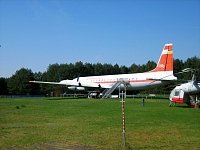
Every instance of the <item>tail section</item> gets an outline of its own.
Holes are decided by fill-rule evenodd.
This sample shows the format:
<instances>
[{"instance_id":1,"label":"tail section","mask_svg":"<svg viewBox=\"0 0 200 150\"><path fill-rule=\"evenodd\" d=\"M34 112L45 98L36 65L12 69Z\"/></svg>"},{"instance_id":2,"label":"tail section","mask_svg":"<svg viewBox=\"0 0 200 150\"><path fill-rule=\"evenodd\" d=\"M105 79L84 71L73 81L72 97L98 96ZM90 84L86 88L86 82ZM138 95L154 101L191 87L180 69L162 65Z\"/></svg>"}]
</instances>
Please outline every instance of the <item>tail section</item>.
<instances>
[{"instance_id":1,"label":"tail section","mask_svg":"<svg viewBox=\"0 0 200 150\"><path fill-rule=\"evenodd\" d=\"M162 52L158 62L156 68L151 71L151 72L164 71L173 71L173 44L165 44Z\"/></svg>"}]
</instances>

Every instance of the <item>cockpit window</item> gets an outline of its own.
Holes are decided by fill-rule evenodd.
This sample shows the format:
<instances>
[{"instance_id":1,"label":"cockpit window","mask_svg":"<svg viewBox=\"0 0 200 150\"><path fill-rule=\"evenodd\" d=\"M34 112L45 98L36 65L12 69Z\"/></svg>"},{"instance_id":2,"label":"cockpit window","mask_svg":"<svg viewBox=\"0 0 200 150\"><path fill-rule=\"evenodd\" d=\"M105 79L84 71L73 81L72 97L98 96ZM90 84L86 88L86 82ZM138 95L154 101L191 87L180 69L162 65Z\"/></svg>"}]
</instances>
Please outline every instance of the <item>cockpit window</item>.
<instances>
[{"instance_id":1,"label":"cockpit window","mask_svg":"<svg viewBox=\"0 0 200 150\"><path fill-rule=\"evenodd\" d=\"M178 90L175 91L175 96L179 96L180 91Z\"/></svg>"}]
</instances>

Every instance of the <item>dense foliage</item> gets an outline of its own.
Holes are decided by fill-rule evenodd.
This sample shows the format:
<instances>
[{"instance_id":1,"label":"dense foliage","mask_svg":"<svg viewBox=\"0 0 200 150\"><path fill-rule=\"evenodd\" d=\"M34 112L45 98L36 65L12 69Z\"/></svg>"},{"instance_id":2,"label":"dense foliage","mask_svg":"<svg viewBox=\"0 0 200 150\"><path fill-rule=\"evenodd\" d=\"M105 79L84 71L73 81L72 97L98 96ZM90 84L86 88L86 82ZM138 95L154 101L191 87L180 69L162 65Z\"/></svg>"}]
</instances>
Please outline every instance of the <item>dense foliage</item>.
<instances>
[{"instance_id":1,"label":"dense foliage","mask_svg":"<svg viewBox=\"0 0 200 150\"><path fill-rule=\"evenodd\" d=\"M156 66L156 63L152 61L148 61L146 64L140 65L133 64L129 67L109 64L105 64L97 63L96 64L86 63L85 64L80 61L73 64L72 63L68 64L52 64L48 66L47 71L43 72L39 72L33 73L30 69L22 68L15 73L12 77L8 78L0 78L0 95L16 94L18 95L41 94L46 94L52 92L56 92L61 93L67 89L60 86L45 85L31 84L27 81L33 80L50 81L58 81L66 79L72 79L81 76L106 75L120 74L141 72L148 71L152 69ZM174 74L186 68L190 68L197 69L196 75L198 80L200 80L200 70L198 70L200 67L200 58L196 57L191 57L193 58L189 58L185 61L178 59L174 59ZM146 90L145 92L154 93L162 93L166 91L166 87L161 88L155 88L150 90ZM180 79L191 80L191 73L185 73L175 75Z\"/></svg>"}]
</instances>

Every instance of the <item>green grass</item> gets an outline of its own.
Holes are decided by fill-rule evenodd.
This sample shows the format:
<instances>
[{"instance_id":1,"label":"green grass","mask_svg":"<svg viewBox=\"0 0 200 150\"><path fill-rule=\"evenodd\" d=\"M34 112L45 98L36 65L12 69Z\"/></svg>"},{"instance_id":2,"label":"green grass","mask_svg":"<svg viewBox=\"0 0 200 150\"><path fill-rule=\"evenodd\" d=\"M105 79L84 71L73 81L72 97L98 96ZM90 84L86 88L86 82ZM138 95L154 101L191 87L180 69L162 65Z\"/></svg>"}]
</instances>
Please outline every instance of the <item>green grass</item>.
<instances>
[{"instance_id":1,"label":"green grass","mask_svg":"<svg viewBox=\"0 0 200 150\"><path fill-rule=\"evenodd\" d=\"M76 146L81 147L88 147L94 149L108 149L119 150L123 149L122 141L121 120L121 105L120 100L99 100L77 99L58 99L36 98L7 99L1 98L0 101L0 149L34 149L67 148ZM200 109L195 109L183 107L168 107L168 100L154 100L150 99L145 101L145 107L141 107L141 99L127 99L125 103L126 127L126 137L127 149L188 149L200 149L200 118Z\"/></svg>"}]
</instances>

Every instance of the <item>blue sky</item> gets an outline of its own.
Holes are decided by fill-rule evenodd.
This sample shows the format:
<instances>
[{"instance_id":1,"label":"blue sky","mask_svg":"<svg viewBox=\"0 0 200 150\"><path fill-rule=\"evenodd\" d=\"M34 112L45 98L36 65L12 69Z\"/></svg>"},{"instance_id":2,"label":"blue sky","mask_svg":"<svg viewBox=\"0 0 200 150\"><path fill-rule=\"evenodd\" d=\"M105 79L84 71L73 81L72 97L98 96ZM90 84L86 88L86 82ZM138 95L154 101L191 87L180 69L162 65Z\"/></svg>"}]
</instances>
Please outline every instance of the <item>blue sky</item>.
<instances>
[{"instance_id":1,"label":"blue sky","mask_svg":"<svg viewBox=\"0 0 200 150\"><path fill-rule=\"evenodd\" d=\"M107 63L130 66L132 64L144 64L151 60L157 62L164 44L167 43L174 43L174 57L183 60L195 56L200 57L200 0L106 0L0 0L0 77L10 77L18 70L23 67L28 68L35 72L45 72L49 64L59 63L74 63L78 61L93 63Z\"/></svg>"}]
</instances>

